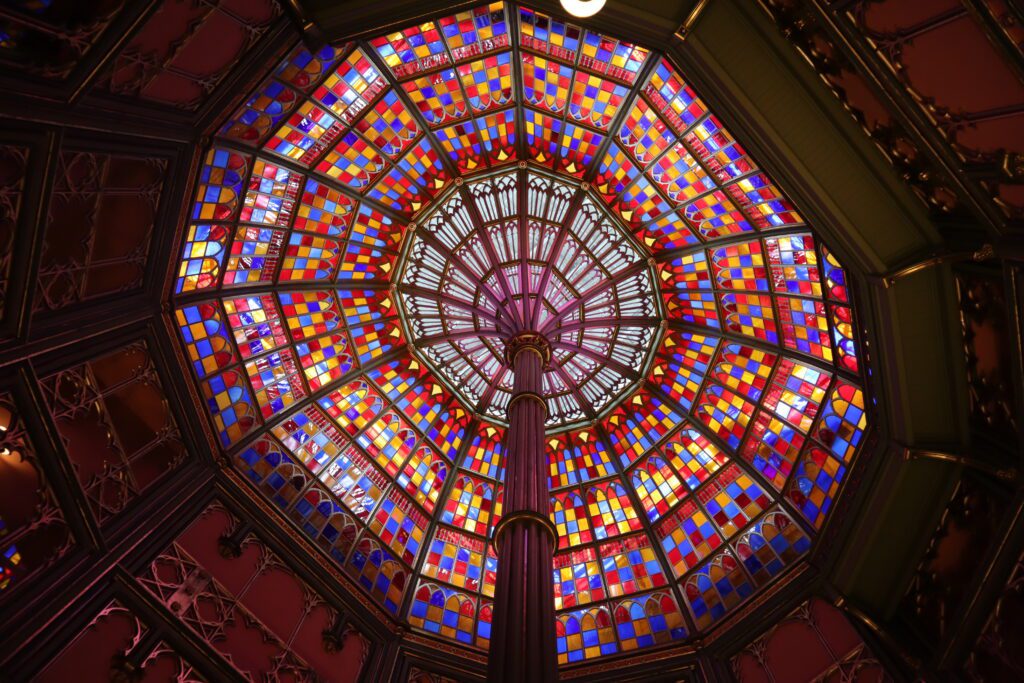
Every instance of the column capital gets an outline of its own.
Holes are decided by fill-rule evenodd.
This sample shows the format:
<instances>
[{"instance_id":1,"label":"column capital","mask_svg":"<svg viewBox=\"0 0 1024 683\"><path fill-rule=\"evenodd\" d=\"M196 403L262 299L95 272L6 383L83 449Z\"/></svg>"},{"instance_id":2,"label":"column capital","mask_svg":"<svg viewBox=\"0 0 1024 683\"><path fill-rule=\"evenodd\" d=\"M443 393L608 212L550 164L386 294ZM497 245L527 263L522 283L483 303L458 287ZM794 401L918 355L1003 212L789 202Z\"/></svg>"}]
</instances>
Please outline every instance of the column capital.
<instances>
[{"instance_id":1,"label":"column capital","mask_svg":"<svg viewBox=\"0 0 1024 683\"><path fill-rule=\"evenodd\" d=\"M549 366L551 359L551 348L546 338L540 332L526 331L519 333L505 341L505 359L509 367L514 367L515 358L520 352L529 351L537 354L540 358L544 367Z\"/></svg>"}]
</instances>

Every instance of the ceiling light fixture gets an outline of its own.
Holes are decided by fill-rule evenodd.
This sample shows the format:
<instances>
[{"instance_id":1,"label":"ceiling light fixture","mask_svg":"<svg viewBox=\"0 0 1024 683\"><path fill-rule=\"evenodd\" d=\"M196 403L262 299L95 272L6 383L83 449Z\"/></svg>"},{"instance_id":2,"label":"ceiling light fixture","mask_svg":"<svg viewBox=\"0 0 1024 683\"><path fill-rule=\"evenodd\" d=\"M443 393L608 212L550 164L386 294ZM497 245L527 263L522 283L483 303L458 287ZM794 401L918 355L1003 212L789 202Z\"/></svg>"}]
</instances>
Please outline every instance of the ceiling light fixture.
<instances>
[{"instance_id":1,"label":"ceiling light fixture","mask_svg":"<svg viewBox=\"0 0 1024 683\"><path fill-rule=\"evenodd\" d=\"M560 0L562 6L567 12L576 17L584 18L593 16L603 8L607 0Z\"/></svg>"}]
</instances>

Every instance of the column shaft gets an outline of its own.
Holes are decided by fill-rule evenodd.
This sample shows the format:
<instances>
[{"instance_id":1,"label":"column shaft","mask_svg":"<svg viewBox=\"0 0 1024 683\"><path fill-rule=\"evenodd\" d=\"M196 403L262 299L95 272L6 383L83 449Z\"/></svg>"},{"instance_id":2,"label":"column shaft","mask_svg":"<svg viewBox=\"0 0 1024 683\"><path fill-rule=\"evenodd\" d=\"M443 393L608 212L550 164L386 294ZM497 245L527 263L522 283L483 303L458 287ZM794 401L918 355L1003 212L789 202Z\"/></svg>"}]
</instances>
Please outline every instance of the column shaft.
<instances>
[{"instance_id":1,"label":"column shaft","mask_svg":"<svg viewBox=\"0 0 1024 683\"><path fill-rule=\"evenodd\" d=\"M498 539L498 569L490 646L488 680L492 683L552 683L557 680L552 573L553 533L548 522L549 502L544 423L546 418L546 408L539 398L542 390L543 358L541 346L526 345L513 350L514 391L509 410L509 427L505 435L506 471L502 524L496 535Z\"/></svg>"}]
</instances>

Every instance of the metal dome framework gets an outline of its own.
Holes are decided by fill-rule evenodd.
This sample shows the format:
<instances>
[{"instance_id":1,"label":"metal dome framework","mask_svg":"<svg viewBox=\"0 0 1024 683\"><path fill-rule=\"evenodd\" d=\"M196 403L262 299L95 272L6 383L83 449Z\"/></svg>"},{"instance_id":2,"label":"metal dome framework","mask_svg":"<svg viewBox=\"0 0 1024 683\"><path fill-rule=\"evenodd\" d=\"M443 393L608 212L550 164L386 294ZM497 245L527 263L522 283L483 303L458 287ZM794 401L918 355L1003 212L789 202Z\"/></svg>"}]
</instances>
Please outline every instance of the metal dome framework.
<instances>
[{"instance_id":1,"label":"metal dome framework","mask_svg":"<svg viewBox=\"0 0 1024 683\"><path fill-rule=\"evenodd\" d=\"M457 185L423 217L408 240L395 288L407 335L417 353L462 401L486 419L504 425L513 386L513 376L505 355L505 341L521 333L535 331L547 338L552 350L552 365L543 377L549 432L592 423L640 384L653 356L663 318L653 266L643 248L581 187L522 165L516 169Z\"/></svg>"},{"instance_id":2,"label":"metal dome framework","mask_svg":"<svg viewBox=\"0 0 1024 683\"><path fill-rule=\"evenodd\" d=\"M567 664L703 637L802 561L825 520L867 429L860 356L844 269L667 58L512 3L493 3L372 39L311 52L297 47L222 127L201 168L172 299L186 357L219 444L252 485L383 609L417 629L482 651L488 648L497 561L491 536L503 510L505 377L499 348L487 339L534 328L550 332L557 367L546 387L551 518L559 534L554 573L559 663ZM593 266L575 280L560 263L580 216L594 213L597 239L576 239ZM507 182L516 196L516 210L490 221L473 189ZM558 248L529 260L531 217ZM444 241L460 205L472 218L455 240ZM502 218L517 217L505 257L499 249ZM549 204L532 209L530 187L547 182ZM449 316L436 305L444 296L468 314ZM435 279L422 286L431 257ZM604 256L622 245L619 261Z\"/></svg>"}]
</instances>

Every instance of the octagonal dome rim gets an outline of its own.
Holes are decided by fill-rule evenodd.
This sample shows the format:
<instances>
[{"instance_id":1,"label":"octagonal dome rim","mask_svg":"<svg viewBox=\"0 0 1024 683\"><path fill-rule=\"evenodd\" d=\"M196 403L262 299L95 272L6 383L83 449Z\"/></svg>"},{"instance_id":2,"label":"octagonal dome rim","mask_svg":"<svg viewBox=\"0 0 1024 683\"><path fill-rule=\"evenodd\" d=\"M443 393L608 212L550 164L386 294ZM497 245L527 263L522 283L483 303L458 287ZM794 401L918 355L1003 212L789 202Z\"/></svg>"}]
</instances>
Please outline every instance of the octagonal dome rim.
<instances>
[{"instance_id":1,"label":"octagonal dome rim","mask_svg":"<svg viewBox=\"0 0 1024 683\"><path fill-rule=\"evenodd\" d=\"M447 148L440 134L464 122L477 133L492 114L509 124L480 156L490 168L493 151L506 144L513 155L492 165L502 170L516 160L544 166L560 180L588 180L602 210L620 216L657 258L659 296L669 323L651 356L644 385L598 421L586 442L570 440L588 429L562 430L548 437L552 515L567 544L558 551L559 562L590 556L602 594L556 604L560 624L595 610L609 616L621 607L667 595L682 635L663 631L652 643L627 645L611 621L607 653L568 652L563 665L574 666L616 653L684 646L726 623L800 567L841 494L869 429L870 393L846 271L769 176L699 97L673 56L578 27L574 57L536 32L537 26L575 26L517 3L500 1L363 40L310 53L297 44L212 139L186 221L177 282L170 295L183 361L190 364L198 407L208 413L211 441L269 504L269 454L292 465L307 487L349 519L359 544L366 541L382 565L348 547L340 560L335 547L318 549L363 596L423 634L485 651L484 627L492 528L500 516L503 459L499 426L472 416L449 432L438 416L460 401L438 377L435 385L445 399L424 407L417 392L435 379L405 342L385 339L391 318L366 324L347 310L388 290L354 276L346 249L392 238L421 212L409 204L383 205L389 173L401 179L413 200L429 192L429 206L461 172L455 147ZM586 60L582 41L597 36L596 48L625 46L643 51L642 65L605 127L576 117L568 100L533 100L522 68L542 59L568 73L565 94L582 78L623 85ZM432 123L409 99L413 82L505 56L507 100L478 108L466 99L464 113ZM319 92L331 78L351 66L373 70L378 87L349 119L327 106ZM493 11L502 15L507 39L453 58L448 34L430 31ZM762 571L740 550L771 516L783 517L799 548ZM662 582L615 591L600 562L635 540ZM322 169L347 135L373 149L383 169L359 187ZM477 584L460 583L429 563L429 552L442 537L457 536L479 548ZM426 623L418 593L427 585L473 610L471 632L445 634ZM384 114L389 95L417 132L395 153L376 148L356 126ZM447 478L423 466L419 449L390 460L376 439L387 416L437 452ZM353 501L324 482L344 456L382 483L373 495ZM733 603L718 602L722 614L698 610L688 591L717 567L731 586L748 590ZM335 396L361 382L379 400L376 411L355 429ZM642 149L631 112L642 108L672 145ZM738 482L755 504L733 518L709 507ZM255 115L251 106L281 90L297 98L275 117ZM238 322L237 301L261 301L265 334ZM781 313L818 318L811 338L786 336ZM333 121L313 137L290 125L300 112L315 111ZM800 368L811 400L797 406L778 401ZM364 210L383 210L389 232L354 234ZM414 48L437 43L449 62L424 68ZM437 174L419 177L403 166L419 150ZM711 457L704 473L674 466L672 457ZM346 201L351 211L318 218L297 213ZM386 530L401 518L424 520L403 538ZM331 358L313 355L313 342L341 340ZM557 139L527 139L526 118ZM849 338L841 337L830 315L845 309ZM589 161L571 144L602 139ZM683 533L685 521L699 522L703 544ZM308 444L339 448L323 463ZM723 370L738 363L757 372L733 376ZM832 477L823 484L807 476L812 466ZM571 157L582 169L578 178L561 163ZM323 268L307 267L312 243ZM282 509L282 518L298 513L294 500ZM734 330L726 316L750 318ZM347 353L348 371L330 364ZM767 433L777 450L760 451ZM666 210L645 210L643 196ZM333 328L323 321L324 310L336 315ZM405 62L396 49L412 53L416 62ZM336 241L334 254L315 242ZM659 186L657 167L671 182ZM276 259L269 270L254 261ZM284 197L291 206L265 204ZM265 378L280 391L267 393ZM643 184L647 195L629 193Z\"/></svg>"}]
</instances>

